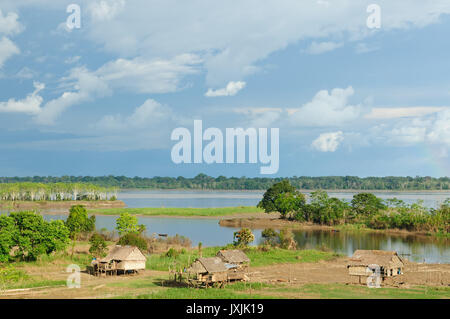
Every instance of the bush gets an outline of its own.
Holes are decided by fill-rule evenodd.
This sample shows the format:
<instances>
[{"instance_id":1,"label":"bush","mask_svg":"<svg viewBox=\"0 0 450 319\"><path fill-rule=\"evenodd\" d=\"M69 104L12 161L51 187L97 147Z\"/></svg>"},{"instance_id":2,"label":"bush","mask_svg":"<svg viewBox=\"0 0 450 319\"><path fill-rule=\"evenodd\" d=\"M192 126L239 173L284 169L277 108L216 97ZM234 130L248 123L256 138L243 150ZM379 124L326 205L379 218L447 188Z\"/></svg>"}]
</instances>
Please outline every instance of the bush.
<instances>
[{"instance_id":1,"label":"bush","mask_svg":"<svg viewBox=\"0 0 450 319\"><path fill-rule=\"evenodd\" d=\"M89 251L93 256L98 257L102 257L106 256L107 248L106 242L104 238L101 234L95 233L90 237L89 242L91 245L89 249Z\"/></svg>"},{"instance_id":2,"label":"bush","mask_svg":"<svg viewBox=\"0 0 450 319\"><path fill-rule=\"evenodd\" d=\"M238 247L247 247L249 243L253 242L254 240L254 236L250 229L248 228L242 228L241 230L234 233L234 245Z\"/></svg>"},{"instance_id":3,"label":"bush","mask_svg":"<svg viewBox=\"0 0 450 319\"><path fill-rule=\"evenodd\" d=\"M147 251L148 247L147 245L147 241L143 237L138 234L134 233L130 233L126 234L120 238L117 244L119 245L126 246L135 246L137 247L143 252Z\"/></svg>"},{"instance_id":4,"label":"bush","mask_svg":"<svg viewBox=\"0 0 450 319\"><path fill-rule=\"evenodd\" d=\"M82 205L75 205L70 208L69 212L70 212L65 224L68 229L69 229L71 237L76 240L80 233L90 232L95 230L95 225L96 219L94 215L89 218L87 212L86 208Z\"/></svg>"},{"instance_id":5,"label":"bush","mask_svg":"<svg viewBox=\"0 0 450 319\"><path fill-rule=\"evenodd\" d=\"M166 252L165 256L171 258L176 258L180 253L180 252L173 248L171 248Z\"/></svg>"}]
</instances>

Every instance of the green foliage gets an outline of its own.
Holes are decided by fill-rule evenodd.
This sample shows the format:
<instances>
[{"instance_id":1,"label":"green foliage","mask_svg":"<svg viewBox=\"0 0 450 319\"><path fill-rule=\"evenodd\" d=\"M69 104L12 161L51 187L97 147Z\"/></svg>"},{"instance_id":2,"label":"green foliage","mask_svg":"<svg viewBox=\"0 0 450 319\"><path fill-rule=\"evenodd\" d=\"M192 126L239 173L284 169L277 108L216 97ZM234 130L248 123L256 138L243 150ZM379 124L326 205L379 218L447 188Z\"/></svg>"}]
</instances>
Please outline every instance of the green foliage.
<instances>
[{"instance_id":1,"label":"green foliage","mask_svg":"<svg viewBox=\"0 0 450 319\"><path fill-rule=\"evenodd\" d=\"M386 205L384 205L383 200L370 193L360 193L353 196L353 200L351 201L352 207L354 211L357 215L366 216L371 216L377 214L381 210L386 209Z\"/></svg>"},{"instance_id":2,"label":"green foliage","mask_svg":"<svg viewBox=\"0 0 450 319\"><path fill-rule=\"evenodd\" d=\"M248 246L248 244L254 241L254 236L250 229L248 228L242 228L240 231L234 232L233 242L235 246L240 247L244 247Z\"/></svg>"},{"instance_id":3,"label":"green foliage","mask_svg":"<svg viewBox=\"0 0 450 319\"><path fill-rule=\"evenodd\" d=\"M16 229L14 219L8 216L4 215L0 215L0 263L4 262L8 262L10 259L10 252L15 243L14 239L16 235Z\"/></svg>"},{"instance_id":4,"label":"green foliage","mask_svg":"<svg viewBox=\"0 0 450 319\"><path fill-rule=\"evenodd\" d=\"M89 249L89 251L93 256L97 257L97 258L106 256L107 250L107 246L106 242L104 238L101 234L95 233L93 234L92 234L89 240L89 242L91 245Z\"/></svg>"},{"instance_id":5,"label":"green foliage","mask_svg":"<svg viewBox=\"0 0 450 319\"><path fill-rule=\"evenodd\" d=\"M275 212L279 212L282 218L286 218L290 216L299 210L305 205L306 201L305 195L299 192L290 184L288 180L284 180L271 186L264 194L262 200L258 203L257 208L263 208L266 213Z\"/></svg>"},{"instance_id":6,"label":"green foliage","mask_svg":"<svg viewBox=\"0 0 450 319\"><path fill-rule=\"evenodd\" d=\"M135 246L137 247L143 252L147 251L148 247L147 241L137 233L127 233L121 237L118 242L118 245L127 246Z\"/></svg>"},{"instance_id":7,"label":"green foliage","mask_svg":"<svg viewBox=\"0 0 450 319\"><path fill-rule=\"evenodd\" d=\"M116 229L117 229L120 236L132 233L137 234L139 233L140 228L138 225L138 220L136 216L133 216L128 213L124 212L126 213L121 213L119 218L116 221Z\"/></svg>"},{"instance_id":8,"label":"green foliage","mask_svg":"<svg viewBox=\"0 0 450 319\"><path fill-rule=\"evenodd\" d=\"M180 252L173 248L170 248L165 254L166 257L172 258L176 258L180 253Z\"/></svg>"},{"instance_id":9,"label":"green foliage","mask_svg":"<svg viewBox=\"0 0 450 319\"><path fill-rule=\"evenodd\" d=\"M154 177L150 178L118 176L73 176L51 177L46 176L24 177L0 177L0 183L30 183L53 184L57 183L91 185L116 189L109 190L110 197L116 195L117 188L128 189L144 188L159 189L201 189L266 190L274 184L286 179L297 189L358 190L397 190L401 191L412 190L450 190L450 177L435 178L431 177L395 177L391 176L385 177L368 177L362 178L354 176L333 176L311 177L307 176L284 178L280 177L270 178L224 177L226 176L211 177L204 174L200 174L193 178L176 177ZM95 192L89 196L96 197ZM97 196L102 194L98 190Z\"/></svg>"},{"instance_id":10,"label":"green foliage","mask_svg":"<svg viewBox=\"0 0 450 319\"><path fill-rule=\"evenodd\" d=\"M263 230L261 236L265 239L265 243L271 246L275 246L278 242L279 238L279 234L273 229L272 228L268 228Z\"/></svg>"},{"instance_id":11,"label":"green foliage","mask_svg":"<svg viewBox=\"0 0 450 319\"><path fill-rule=\"evenodd\" d=\"M12 212L9 217L3 216L0 220L0 225L1 257L3 261L9 260L10 249L15 246L17 247L15 254L18 258L29 260L36 260L40 255L49 254L55 251L60 251L65 249L69 241L69 231L62 221L53 221L49 222L45 221L42 216L34 212L26 212Z\"/></svg>"},{"instance_id":12,"label":"green foliage","mask_svg":"<svg viewBox=\"0 0 450 319\"><path fill-rule=\"evenodd\" d=\"M15 284L21 281L28 279L29 276L22 270L20 270L16 269L13 265L7 265L3 267L0 267L0 289L4 289L12 284Z\"/></svg>"},{"instance_id":13,"label":"green foliage","mask_svg":"<svg viewBox=\"0 0 450 319\"><path fill-rule=\"evenodd\" d=\"M89 218L85 207L81 205L76 205L71 207L69 211L69 215L65 223L71 234L72 238L75 238L79 234L85 232L90 232L95 230L95 224L96 220L94 215Z\"/></svg>"}]
</instances>

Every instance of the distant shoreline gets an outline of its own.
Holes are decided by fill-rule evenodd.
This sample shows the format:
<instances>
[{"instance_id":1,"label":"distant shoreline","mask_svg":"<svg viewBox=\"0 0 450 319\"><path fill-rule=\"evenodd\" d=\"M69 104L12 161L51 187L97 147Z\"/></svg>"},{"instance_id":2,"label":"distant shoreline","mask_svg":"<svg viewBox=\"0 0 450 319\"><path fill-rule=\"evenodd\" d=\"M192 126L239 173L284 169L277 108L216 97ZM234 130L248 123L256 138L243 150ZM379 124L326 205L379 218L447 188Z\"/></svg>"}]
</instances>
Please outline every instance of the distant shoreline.
<instances>
[{"instance_id":1,"label":"distant shoreline","mask_svg":"<svg viewBox=\"0 0 450 319\"><path fill-rule=\"evenodd\" d=\"M221 192L225 193L230 192L250 192L257 193L266 191L266 189L248 189L250 190L242 189L204 189L182 188L165 189L155 188L123 188L125 189L120 189L119 193L125 191L164 191L171 192L169 191L203 192ZM372 193L444 193L448 193L450 196L450 190L372 190L350 189L321 189L327 192L352 193L364 192L365 193L371 192ZM313 192L319 189L299 189L300 192L304 193L308 193Z\"/></svg>"}]
</instances>

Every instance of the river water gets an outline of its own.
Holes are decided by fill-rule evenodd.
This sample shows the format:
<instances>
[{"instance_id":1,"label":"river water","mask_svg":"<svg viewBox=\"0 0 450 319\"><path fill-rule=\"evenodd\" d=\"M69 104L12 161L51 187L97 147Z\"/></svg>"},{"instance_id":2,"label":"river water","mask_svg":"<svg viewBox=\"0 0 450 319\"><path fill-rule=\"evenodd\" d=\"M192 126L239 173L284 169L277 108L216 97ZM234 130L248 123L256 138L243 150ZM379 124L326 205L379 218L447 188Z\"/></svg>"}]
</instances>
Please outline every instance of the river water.
<instances>
[{"instance_id":1,"label":"river water","mask_svg":"<svg viewBox=\"0 0 450 319\"><path fill-rule=\"evenodd\" d=\"M293 234L300 248L309 249L326 247L336 252L349 256L357 249L371 249L394 250L410 260L418 262L439 263L450 263L450 242L444 239L406 235L397 235L378 233L344 232L337 232L318 230L295 230ZM123 200L127 206L132 208L147 207L204 207L255 206L262 197L263 192L209 191L142 191L130 190L119 193L118 199ZM182 235L189 238L194 246L201 242L205 246L221 246L232 242L234 233L237 228L219 226L219 219L189 218L139 217L139 223L146 225L148 235L155 234ZM376 193L380 197L385 199L395 197L409 203L422 199L427 207L436 207L446 199L450 197L450 193L393 193ZM112 231L115 227L117 216L111 216L97 215L97 229L104 228ZM350 201L354 193L346 193L330 192L329 195ZM254 245L261 243L261 229L253 229L255 237ZM66 219L67 215L44 214L45 219Z\"/></svg>"}]
</instances>

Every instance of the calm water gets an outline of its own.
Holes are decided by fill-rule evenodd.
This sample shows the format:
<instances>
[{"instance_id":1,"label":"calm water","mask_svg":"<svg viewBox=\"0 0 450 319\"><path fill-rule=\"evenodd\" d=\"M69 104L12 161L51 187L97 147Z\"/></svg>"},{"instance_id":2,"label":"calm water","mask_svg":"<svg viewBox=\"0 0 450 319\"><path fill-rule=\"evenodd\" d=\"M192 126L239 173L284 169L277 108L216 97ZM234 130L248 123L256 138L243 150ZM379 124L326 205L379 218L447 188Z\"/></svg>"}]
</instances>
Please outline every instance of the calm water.
<instances>
[{"instance_id":1,"label":"calm water","mask_svg":"<svg viewBox=\"0 0 450 319\"><path fill-rule=\"evenodd\" d=\"M126 203L128 207L136 208L143 207L195 207L199 208L216 207L241 206L256 206L263 196L264 191L195 191L173 190L128 190L119 193L118 198ZM438 207L445 199L450 198L450 192L442 193L418 192L380 192L374 194L383 199L393 198L395 197L404 201L409 204L417 202L417 200L423 200L426 207ZM329 196L350 201L355 193L347 192L328 192Z\"/></svg>"},{"instance_id":2,"label":"calm water","mask_svg":"<svg viewBox=\"0 0 450 319\"><path fill-rule=\"evenodd\" d=\"M309 249L327 247L336 252L351 256L356 249L371 249L394 250L411 260L418 262L441 263L450 263L450 242L433 238L422 238L414 236L399 236L380 234L357 233L322 231L294 231L295 238L301 248ZM146 225L148 235L155 234L167 234L171 236L178 234L189 238L195 247L200 241L205 246L221 246L232 242L234 233L238 228L220 227L218 219L172 218L150 217L139 217L139 223ZM112 231L115 227L117 217L97 215L96 229L105 228ZM253 246L261 242L261 229L254 229L255 240ZM44 215L44 219L66 219L68 215Z\"/></svg>"},{"instance_id":3,"label":"calm water","mask_svg":"<svg viewBox=\"0 0 450 319\"><path fill-rule=\"evenodd\" d=\"M356 249L371 249L394 250L411 260L418 262L441 263L450 263L450 241L441 239L381 234L321 231L295 231L295 238L301 248L309 249L327 247L336 252L351 256ZM117 198L125 202L127 206L132 208L147 207L196 207L200 208L236 206L254 206L262 199L263 192L243 191L166 191L142 191L130 190L121 192ZM195 247L200 241L205 246L221 246L232 242L234 233L238 228L221 227L218 223L220 219L170 218L156 217L139 217L139 223L146 225L148 235L155 234L182 235L188 237ZM375 193L383 199L396 197L408 203L413 203L420 199L428 207L436 207L446 199L450 197L450 193L421 193L417 192L403 193ZM117 217L98 215L96 227L100 229L105 228L112 231L115 227ZM329 192L330 196L342 199L351 200L354 193ZM44 219L66 219L68 215L52 215L44 213ZM261 229L254 229L255 238L254 245L261 242Z\"/></svg>"}]
</instances>

